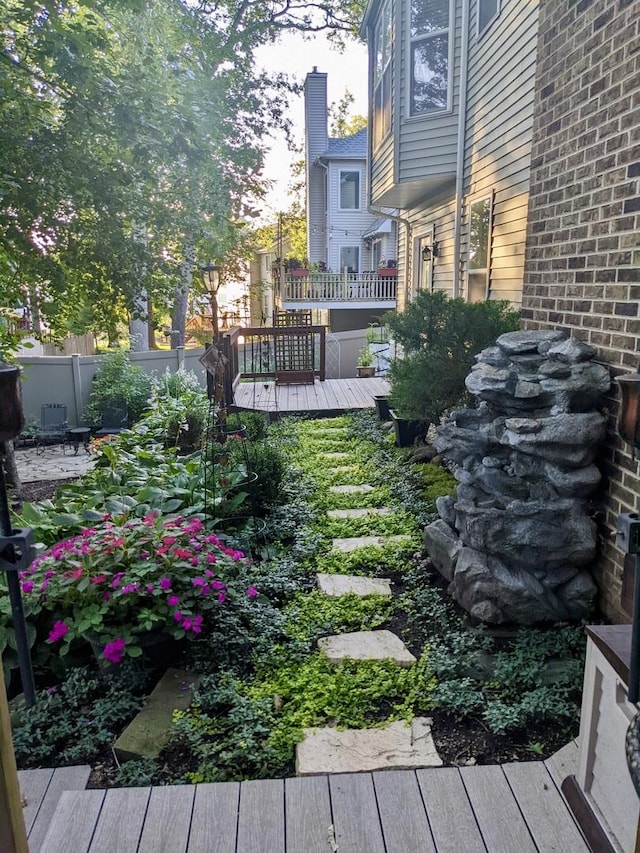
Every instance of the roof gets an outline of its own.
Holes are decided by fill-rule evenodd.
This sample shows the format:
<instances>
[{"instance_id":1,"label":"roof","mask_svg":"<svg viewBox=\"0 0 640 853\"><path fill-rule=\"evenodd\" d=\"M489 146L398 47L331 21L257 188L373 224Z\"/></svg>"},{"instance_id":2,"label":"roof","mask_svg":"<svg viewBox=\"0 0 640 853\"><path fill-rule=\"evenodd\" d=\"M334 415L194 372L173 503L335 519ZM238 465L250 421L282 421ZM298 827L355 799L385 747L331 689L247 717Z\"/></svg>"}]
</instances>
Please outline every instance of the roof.
<instances>
[{"instance_id":1,"label":"roof","mask_svg":"<svg viewBox=\"0 0 640 853\"><path fill-rule=\"evenodd\" d=\"M391 228L392 224L391 220L383 218L378 218L366 230L362 235L363 239L368 239L380 234L387 234L391 233Z\"/></svg>"},{"instance_id":2,"label":"roof","mask_svg":"<svg viewBox=\"0 0 640 853\"><path fill-rule=\"evenodd\" d=\"M319 159L366 159L367 153L367 129L365 128L352 135L344 138L330 138L328 141L328 147L323 153L319 155Z\"/></svg>"}]
</instances>

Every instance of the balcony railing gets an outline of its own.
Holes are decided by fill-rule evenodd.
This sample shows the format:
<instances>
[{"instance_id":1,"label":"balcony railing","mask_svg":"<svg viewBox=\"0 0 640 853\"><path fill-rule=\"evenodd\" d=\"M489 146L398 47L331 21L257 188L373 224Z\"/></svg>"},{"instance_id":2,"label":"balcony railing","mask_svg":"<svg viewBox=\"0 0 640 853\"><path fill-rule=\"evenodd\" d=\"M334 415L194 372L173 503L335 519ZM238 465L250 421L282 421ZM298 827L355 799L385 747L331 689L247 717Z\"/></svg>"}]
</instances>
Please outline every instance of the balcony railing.
<instances>
[{"instance_id":1,"label":"balcony railing","mask_svg":"<svg viewBox=\"0 0 640 853\"><path fill-rule=\"evenodd\" d=\"M283 303L386 303L392 308L396 301L397 277L396 270L391 270L386 274L377 272L349 273L312 273L305 275L285 274L283 283L280 288L280 295Z\"/></svg>"}]
</instances>

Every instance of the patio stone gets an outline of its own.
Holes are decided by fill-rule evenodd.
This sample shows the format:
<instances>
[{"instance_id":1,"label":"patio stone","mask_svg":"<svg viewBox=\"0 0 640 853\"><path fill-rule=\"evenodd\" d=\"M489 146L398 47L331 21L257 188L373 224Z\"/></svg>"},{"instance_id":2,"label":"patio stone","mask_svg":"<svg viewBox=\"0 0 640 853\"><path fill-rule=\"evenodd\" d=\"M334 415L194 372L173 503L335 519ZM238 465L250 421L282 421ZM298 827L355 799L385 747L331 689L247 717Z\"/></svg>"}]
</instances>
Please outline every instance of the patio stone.
<instances>
[{"instance_id":1,"label":"patio stone","mask_svg":"<svg viewBox=\"0 0 640 853\"><path fill-rule=\"evenodd\" d=\"M381 536L367 536L344 538L337 538L332 540L332 545L333 549L343 552L349 552L359 548L374 545L380 546L391 543L407 541L408 535L394 535L385 537Z\"/></svg>"},{"instance_id":2,"label":"patio stone","mask_svg":"<svg viewBox=\"0 0 640 853\"><path fill-rule=\"evenodd\" d=\"M385 507L381 508L370 508L327 510L327 516L331 518L343 519L348 518L358 518L365 517L368 515L389 515L392 511L390 508Z\"/></svg>"},{"instance_id":3,"label":"patio stone","mask_svg":"<svg viewBox=\"0 0 640 853\"><path fill-rule=\"evenodd\" d=\"M168 741L172 723L173 710L187 710L191 703L192 687L198 682L198 678L182 670L168 669L149 696L143 708L115 742L114 751L120 761L136 760L142 758L156 758Z\"/></svg>"},{"instance_id":4,"label":"patio stone","mask_svg":"<svg viewBox=\"0 0 640 853\"><path fill-rule=\"evenodd\" d=\"M351 454L347 452L330 452L326 453L321 453L322 456L327 459L346 459L351 457Z\"/></svg>"},{"instance_id":5,"label":"patio stone","mask_svg":"<svg viewBox=\"0 0 640 853\"><path fill-rule=\"evenodd\" d=\"M373 578L335 574L328 574L320 573L316 575L318 588L327 595L331 597L337 597L348 594L354 594L360 596L377 595L392 596L390 579L384 578Z\"/></svg>"},{"instance_id":6,"label":"patio stone","mask_svg":"<svg viewBox=\"0 0 640 853\"><path fill-rule=\"evenodd\" d=\"M327 657L331 663L339 664L346 659L357 660L392 660L404 668L409 668L416 662L416 658L411 654L399 637L387 630L355 632L320 638L317 643L318 647Z\"/></svg>"},{"instance_id":7,"label":"patio stone","mask_svg":"<svg viewBox=\"0 0 640 853\"><path fill-rule=\"evenodd\" d=\"M369 484L362 484L358 485L342 485L329 487L329 492L337 494L343 494L364 493L373 491L374 487Z\"/></svg>"},{"instance_id":8,"label":"patio stone","mask_svg":"<svg viewBox=\"0 0 640 853\"><path fill-rule=\"evenodd\" d=\"M331 466L327 469L328 472L333 473L341 473L350 471L355 470L356 466L352 464L351 465Z\"/></svg>"},{"instance_id":9,"label":"patio stone","mask_svg":"<svg viewBox=\"0 0 640 853\"><path fill-rule=\"evenodd\" d=\"M394 722L383 728L339 731L329 727L316 730L305 730L305 737L296 747L296 775L301 776L314 774L333 773L368 772L392 769L406 769L441 766L443 762L437 752L431 733L431 718L416 717L408 726L402 721Z\"/></svg>"}]
</instances>

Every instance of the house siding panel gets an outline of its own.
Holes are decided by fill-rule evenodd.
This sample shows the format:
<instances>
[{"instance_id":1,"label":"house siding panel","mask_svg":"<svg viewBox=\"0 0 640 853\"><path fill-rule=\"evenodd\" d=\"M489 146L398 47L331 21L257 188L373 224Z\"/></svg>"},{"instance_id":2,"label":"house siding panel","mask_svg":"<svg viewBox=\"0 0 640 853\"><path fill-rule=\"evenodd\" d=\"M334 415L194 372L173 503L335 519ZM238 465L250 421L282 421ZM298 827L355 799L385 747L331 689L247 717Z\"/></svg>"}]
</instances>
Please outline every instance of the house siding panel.
<instances>
[{"instance_id":1,"label":"house siding panel","mask_svg":"<svg viewBox=\"0 0 640 853\"><path fill-rule=\"evenodd\" d=\"M542 0L539 32L531 190L523 299L523 324L530 329L562 328L595 347L600 359L611 366L613 375L637 371L640 346L640 294L638 284L640 257L640 216L634 200L640 198L640 137L638 39L640 28L640 4L599 0L577 3L568 0ZM615 382L608 398L610 417L608 437L597 462L605 475L599 529L599 555L593 568L600 591L600 606L606 617L619 622L629 621L620 601L624 556L613 537L618 513L636 511L640 486L637 461L632 460L631 449L617 437L614 426L620 398Z\"/></svg>"},{"instance_id":2,"label":"house siding panel","mask_svg":"<svg viewBox=\"0 0 640 853\"><path fill-rule=\"evenodd\" d=\"M327 111L327 73L314 72L307 75L305 82L305 160L307 167L306 193L307 192L306 206L308 225L307 249L309 262L326 261L324 227L326 208L325 170L320 166L315 164L316 158L326 150L328 142Z\"/></svg>"},{"instance_id":3,"label":"house siding panel","mask_svg":"<svg viewBox=\"0 0 640 853\"><path fill-rule=\"evenodd\" d=\"M340 247L345 246L360 246L360 271L370 269L370 254L362 244L362 233L376 220L377 216L368 214L366 204L367 195L365 162L358 160L341 160L330 162L328 175L329 187L329 195L326 242L327 248L327 267L334 271L340 271ZM340 172L358 170L361 176L360 197L360 210L339 210Z\"/></svg>"}]
</instances>

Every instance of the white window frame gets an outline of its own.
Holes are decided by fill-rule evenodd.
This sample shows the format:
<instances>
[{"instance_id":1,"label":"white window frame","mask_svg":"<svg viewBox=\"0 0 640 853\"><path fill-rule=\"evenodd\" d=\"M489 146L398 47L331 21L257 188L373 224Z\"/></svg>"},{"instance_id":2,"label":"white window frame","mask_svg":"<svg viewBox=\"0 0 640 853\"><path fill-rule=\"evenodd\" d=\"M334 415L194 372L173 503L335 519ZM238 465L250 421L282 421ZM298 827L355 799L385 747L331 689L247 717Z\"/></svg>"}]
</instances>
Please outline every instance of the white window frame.
<instances>
[{"instance_id":1,"label":"white window frame","mask_svg":"<svg viewBox=\"0 0 640 853\"><path fill-rule=\"evenodd\" d=\"M348 168L340 169L338 173L338 211L360 211L362 208L362 170L356 167ZM357 205L354 207L342 207L342 177L347 174L357 174L358 178L357 195Z\"/></svg>"},{"instance_id":2,"label":"white window frame","mask_svg":"<svg viewBox=\"0 0 640 853\"><path fill-rule=\"evenodd\" d=\"M371 105L372 145L373 151L390 135L392 127L392 65L395 27L393 1L387 0L382 5L374 27L373 44L372 75L372 96Z\"/></svg>"},{"instance_id":3,"label":"white window frame","mask_svg":"<svg viewBox=\"0 0 640 853\"><path fill-rule=\"evenodd\" d=\"M471 295L470 276L479 276L484 272L485 277L484 286L484 300L489 299L492 261L492 240L494 205L494 191L475 196L469 200L467 212L467 261L466 265L467 279L467 291L466 295L467 301L471 301ZM484 203L488 204L487 242L486 247L486 267L471 268L471 228L473 212L473 208Z\"/></svg>"},{"instance_id":4,"label":"white window frame","mask_svg":"<svg viewBox=\"0 0 640 853\"><path fill-rule=\"evenodd\" d=\"M411 120L420 120L434 116L439 116L452 110L453 68L454 36L455 9L454 0L449 0L449 19L447 28L442 28L423 35L412 37L411 30L411 3L409 2L406 22L407 66L407 93L406 116ZM447 63L447 97L445 106L423 112L415 112L413 101L413 46L443 34L448 34Z\"/></svg>"},{"instance_id":5,"label":"white window frame","mask_svg":"<svg viewBox=\"0 0 640 853\"><path fill-rule=\"evenodd\" d=\"M480 10L483 3L488 1L486 0L477 0L476 21L476 30L477 40L481 39L484 35L491 27L494 21L500 16L501 10L501 0L495 0L496 8L495 12L486 22L482 30L480 27Z\"/></svg>"},{"instance_id":6,"label":"white window frame","mask_svg":"<svg viewBox=\"0 0 640 853\"><path fill-rule=\"evenodd\" d=\"M361 247L358 245L353 243L349 244L345 243L338 247L338 252L339 270L342 274L345 265L342 264L342 251L346 249L355 249L357 256L357 267L355 270L355 274L359 274L362 260L362 256Z\"/></svg>"}]
</instances>

